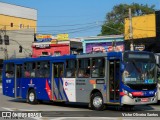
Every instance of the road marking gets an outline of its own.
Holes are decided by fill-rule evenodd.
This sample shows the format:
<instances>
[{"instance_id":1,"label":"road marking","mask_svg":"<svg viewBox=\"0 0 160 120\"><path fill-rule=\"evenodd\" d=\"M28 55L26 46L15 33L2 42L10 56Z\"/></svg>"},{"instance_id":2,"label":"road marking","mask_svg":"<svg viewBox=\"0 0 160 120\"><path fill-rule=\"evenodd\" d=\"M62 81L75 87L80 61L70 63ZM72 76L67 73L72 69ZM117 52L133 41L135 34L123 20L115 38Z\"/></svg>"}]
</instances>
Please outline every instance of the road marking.
<instances>
[{"instance_id":1,"label":"road marking","mask_svg":"<svg viewBox=\"0 0 160 120\"><path fill-rule=\"evenodd\" d=\"M2 86L0 86L0 89L2 89Z\"/></svg>"},{"instance_id":2,"label":"road marking","mask_svg":"<svg viewBox=\"0 0 160 120\"><path fill-rule=\"evenodd\" d=\"M3 109L10 111L15 111L13 110L12 109L12 108L0 107Z\"/></svg>"},{"instance_id":3,"label":"road marking","mask_svg":"<svg viewBox=\"0 0 160 120\"><path fill-rule=\"evenodd\" d=\"M10 111L38 111L36 110L32 110L24 109L12 108L0 107L3 109Z\"/></svg>"},{"instance_id":4,"label":"road marking","mask_svg":"<svg viewBox=\"0 0 160 120\"><path fill-rule=\"evenodd\" d=\"M60 120L71 119L75 120L76 118L77 120L82 119L84 118L85 120L90 119L88 120L92 119L97 120L101 119L110 120L119 120L119 118L107 117L60 117L56 118L51 118L48 120Z\"/></svg>"}]
</instances>

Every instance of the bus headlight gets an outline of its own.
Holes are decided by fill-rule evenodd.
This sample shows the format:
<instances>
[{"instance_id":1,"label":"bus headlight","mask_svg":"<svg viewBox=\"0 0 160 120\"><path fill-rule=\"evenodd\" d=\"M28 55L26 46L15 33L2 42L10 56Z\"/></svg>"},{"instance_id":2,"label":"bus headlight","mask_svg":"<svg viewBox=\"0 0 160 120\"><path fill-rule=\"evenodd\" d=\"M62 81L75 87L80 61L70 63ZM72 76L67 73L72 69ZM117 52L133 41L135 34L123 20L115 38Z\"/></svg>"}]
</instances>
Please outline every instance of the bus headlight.
<instances>
[{"instance_id":1,"label":"bus headlight","mask_svg":"<svg viewBox=\"0 0 160 120\"><path fill-rule=\"evenodd\" d=\"M133 98L132 94L130 93L128 93L128 96L132 98Z\"/></svg>"},{"instance_id":2,"label":"bus headlight","mask_svg":"<svg viewBox=\"0 0 160 120\"><path fill-rule=\"evenodd\" d=\"M127 96L128 93L129 92L123 89L124 94L126 94Z\"/></svg>"},{"instance_id":3,"label":"bus headlight","mask_svg":"<svg viewBox=\"0 0 160 120\"><path fill-rule=\"evenodd\" d=\"M157 92L155 92L155 96L157 96Z\"/></svg>"},{"instance_id":4,"label":"bus headlight","mask_svg":"<svg viewBox=\"0 0 160 120\"><path fill-rule=\"evenodd\" d=\"M123 89L124 94L129 96L129 97L133 99L133 97L132 93L129 92Z\"/></svg>"}]
</instances>

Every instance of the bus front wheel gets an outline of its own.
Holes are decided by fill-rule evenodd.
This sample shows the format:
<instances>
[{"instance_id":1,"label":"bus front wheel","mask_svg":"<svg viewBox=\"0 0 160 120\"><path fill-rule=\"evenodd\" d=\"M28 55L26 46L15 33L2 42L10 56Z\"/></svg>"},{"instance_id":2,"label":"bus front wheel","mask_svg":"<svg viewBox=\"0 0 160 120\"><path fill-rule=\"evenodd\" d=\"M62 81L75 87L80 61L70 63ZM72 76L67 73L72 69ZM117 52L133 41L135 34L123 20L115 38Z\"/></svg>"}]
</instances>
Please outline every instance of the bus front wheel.
<instances>
[{"instance_id":1,"label":"bus front wheel","mask_svg":"<svg viewBox=\"0 0 160 120\"><path fill-rule=\"evenodd\" d=\"M32 104L37 104L36 95L35 91L36 90L32 89L28 92L28 98L27 98L29 103Z\"/></svg>"},{"instance_id":2,"label":"bus front wheel","mask_svg":"<svg viewBox=\"0 0 160 120\"><path fill-rule=\"evenodd\" d=\"M92 93L90 103L91 109L96 110L98 110L99 111L104 109L104 105L102 96L100 92L97 92L93 94Z\"/></svg>"}]
</instances>

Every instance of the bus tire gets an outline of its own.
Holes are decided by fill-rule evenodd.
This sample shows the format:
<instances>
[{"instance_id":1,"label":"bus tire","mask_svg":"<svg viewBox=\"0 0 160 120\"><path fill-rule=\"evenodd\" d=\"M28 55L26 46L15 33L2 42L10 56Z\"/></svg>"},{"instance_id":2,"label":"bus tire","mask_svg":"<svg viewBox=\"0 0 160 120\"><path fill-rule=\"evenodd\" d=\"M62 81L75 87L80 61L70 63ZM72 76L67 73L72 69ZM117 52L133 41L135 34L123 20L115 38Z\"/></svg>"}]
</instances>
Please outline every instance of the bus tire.
<instances>
[{"instance_id":1,"label":"bus tire","mask_svg":"<svg viewBox=\"0 0 160 120\"><path fill-rule=\"evenodd\" d=\"M36 94L34 89L31 89L28 93L28 97L27 97L29 105L30 104L37 104L38 103L36 98Z\"/></svg>"},{"instance_id":2,"label":"bus tire","mask_svg":"<svg viewBox=\"0 0 160 120\"><path fill-rule=\"evenodd\" d=\"M103 98L100 92L95 92L97 93L92 94L90 100L90 106L92 110L95 110L100 111L104 110L104 106L105 107L103 102Z\"/></svg>"}]
</instances>

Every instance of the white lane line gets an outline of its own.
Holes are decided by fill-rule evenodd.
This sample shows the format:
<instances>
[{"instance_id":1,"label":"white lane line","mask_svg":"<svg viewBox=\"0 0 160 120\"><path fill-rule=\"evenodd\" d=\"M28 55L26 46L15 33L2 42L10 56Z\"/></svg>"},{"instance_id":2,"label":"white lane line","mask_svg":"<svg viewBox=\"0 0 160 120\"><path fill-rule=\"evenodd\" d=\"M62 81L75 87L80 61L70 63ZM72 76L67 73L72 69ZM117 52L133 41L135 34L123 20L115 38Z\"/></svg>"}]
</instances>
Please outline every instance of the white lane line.
<instances>
[{"instance_id":1,"label":"white lane line","mask_svg":"<svg viewBox=\"0 0 160 120\"><path fill-rule=\"evenodd\" d=\"M94 120L92 119L97 120L103 119L106 120L120 120L122 119L115 117L117 118L111 117L59 117L57 118L51 118L48 120L63 120L68 119L72 120L73 118L73 120L78 119L76 120L83 119L84 118L85 120L89 119L90 120L90 119Z\"/></svg>"},{"instance_id":2,"label":"white lane line","mask_svg":"<svg viewBox=\"0 0 160 120\"><path fill-rule=\"evenodd\" d=\"M38 111L36 110L32 110L24 109L12 108L0 107L3 109L10 111Z\"/></svg>"},{"instance_id":3,"label":"white lane line","mask_svg":"<svg viewBox=\"0 0 160 120\"><path fill-rule=\"evenodd\" d=\"M12 108L1 107L1 108L6 110L9 111L15 111L13 110L12 109Z\"/></svg>"}]
</instances>

